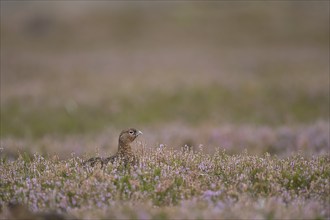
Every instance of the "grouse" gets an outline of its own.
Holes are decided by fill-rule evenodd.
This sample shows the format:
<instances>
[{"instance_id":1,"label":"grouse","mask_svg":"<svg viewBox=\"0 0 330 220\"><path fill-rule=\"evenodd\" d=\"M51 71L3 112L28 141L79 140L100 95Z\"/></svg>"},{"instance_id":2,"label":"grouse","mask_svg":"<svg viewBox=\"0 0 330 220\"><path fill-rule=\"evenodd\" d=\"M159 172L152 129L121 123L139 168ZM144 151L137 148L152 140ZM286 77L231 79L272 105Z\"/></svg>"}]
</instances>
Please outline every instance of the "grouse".
<instances>
[{"instance_id":1,"label":"grouse","mask_svg":"<svg viewBox=\"0 0 330 220\"><path fill-rule=\"evenodd\" d=\"M137 163L137 159L133 152L130 144L140 135L144 133L134 128L130 128L125 130L124 130L120 133L118 143L118 150L116 154L112 156L105 158L99 157L95 157L91 158L83 163L84 166L89 165L93 167L98 164L101 164L101 168L102 167L110 162L113 163L117 161L123 162L126 167L129 163L133 165Z\"/></svg>"}]
</instances>

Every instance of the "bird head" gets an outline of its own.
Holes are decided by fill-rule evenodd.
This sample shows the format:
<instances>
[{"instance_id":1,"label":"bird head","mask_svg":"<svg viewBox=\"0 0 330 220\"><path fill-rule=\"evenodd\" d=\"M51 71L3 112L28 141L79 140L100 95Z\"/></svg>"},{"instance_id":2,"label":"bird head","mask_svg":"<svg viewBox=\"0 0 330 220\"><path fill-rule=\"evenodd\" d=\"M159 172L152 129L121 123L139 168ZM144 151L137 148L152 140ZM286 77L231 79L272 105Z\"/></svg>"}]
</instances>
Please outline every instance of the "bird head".
<instances>
[{"instance_id":1,"label":"bird head","mask_svg":"<svg viewBox=\"0 0 330 220\"><path fill-rule=\"evenodd\" d=\"M130 129L123 130L120 135L119 138L119 143L127 145L128 144L129 144L135 140L138 136L143 134L142 132L134 128L128 128Z\"/></svg>"}]
</instances>

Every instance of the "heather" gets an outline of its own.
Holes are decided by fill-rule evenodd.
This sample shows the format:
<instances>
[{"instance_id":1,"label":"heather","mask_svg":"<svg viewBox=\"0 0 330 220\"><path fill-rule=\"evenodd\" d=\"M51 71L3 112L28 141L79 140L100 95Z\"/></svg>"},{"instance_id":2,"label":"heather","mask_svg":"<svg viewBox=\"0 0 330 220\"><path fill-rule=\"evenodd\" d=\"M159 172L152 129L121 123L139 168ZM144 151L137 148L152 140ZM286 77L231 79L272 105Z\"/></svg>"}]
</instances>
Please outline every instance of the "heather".
<instances>
[{"instance_id":1,"label":"heather","mask_svg":"<svg viewBox=\"0 0 330 220\"><path fill-rule=\"evenodd\" d=\"M86 167L81 167L82 158L73 155L71 159L63 161L56 157L46 158L36 153L32 158L23 154L15 161L1 160L1 199L4 218L8 212L4 206L7 201L14 201L28 205L32 211L36 212L54 210L68 217L81 218L206 218L262 218L266 219L279 218L329 218L328 204L329 200L329 191L330 163L328 156L306 158L298 154L293 156L282 159L266 154L259 156L250 155L246 152L229 156L225 151L218 149L211 155L203 153L203 148L193 151L186 148L175 150L162 145L154 149L148 149L143 145L139 147L140 164L126 169L119 164L108 165L105 169Z\"/></svg>"}]
</instances>

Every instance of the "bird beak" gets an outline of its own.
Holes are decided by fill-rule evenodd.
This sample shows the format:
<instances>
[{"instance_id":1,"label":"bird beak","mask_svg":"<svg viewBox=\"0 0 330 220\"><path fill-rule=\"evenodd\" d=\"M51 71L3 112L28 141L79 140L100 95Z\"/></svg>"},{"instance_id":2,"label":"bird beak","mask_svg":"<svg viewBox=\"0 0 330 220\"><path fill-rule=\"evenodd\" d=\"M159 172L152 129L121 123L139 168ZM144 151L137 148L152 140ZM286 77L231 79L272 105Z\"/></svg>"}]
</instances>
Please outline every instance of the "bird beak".
<instances>
[{"instance_id":1,"label":"bird beak","mask_svg":"<svg viewBox=\"0 0 330 220\"><path fill-rule=\"evenodd\" d=\"M136 136L142 135L143 133L141 131L137 131Z\"/></svg>"}]
</instances>

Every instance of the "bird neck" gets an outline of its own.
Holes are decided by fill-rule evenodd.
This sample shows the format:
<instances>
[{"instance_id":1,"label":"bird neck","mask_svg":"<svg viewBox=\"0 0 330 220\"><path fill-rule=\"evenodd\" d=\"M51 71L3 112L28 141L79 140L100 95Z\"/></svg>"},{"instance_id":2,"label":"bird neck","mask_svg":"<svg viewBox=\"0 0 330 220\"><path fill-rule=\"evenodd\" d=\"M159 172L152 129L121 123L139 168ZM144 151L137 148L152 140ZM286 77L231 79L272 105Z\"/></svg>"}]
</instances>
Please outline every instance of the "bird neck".
<instances>
[{"instance_id":1,"label":"bird neck","mask_svg":"<svg viewBox=\"0 0 330 220\"><path fill-rule=\"evenodd\" d=\"M128 144L122 143L124 142L119 141L118 150L118 154L124 156L124 155L128 155L132 154L132 149L130 145Z\"/></svg>"}]
</instances>

